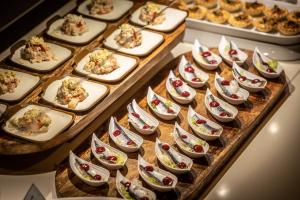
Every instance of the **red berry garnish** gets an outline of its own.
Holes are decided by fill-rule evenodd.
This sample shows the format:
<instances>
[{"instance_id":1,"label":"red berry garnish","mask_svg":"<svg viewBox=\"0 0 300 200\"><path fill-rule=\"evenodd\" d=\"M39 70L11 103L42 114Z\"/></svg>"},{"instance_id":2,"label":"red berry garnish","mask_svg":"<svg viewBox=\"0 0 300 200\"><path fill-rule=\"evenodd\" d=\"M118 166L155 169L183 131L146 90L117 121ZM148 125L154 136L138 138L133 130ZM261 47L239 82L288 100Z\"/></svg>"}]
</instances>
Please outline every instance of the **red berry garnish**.
<instances>
[{"instance_id":1,"label":"red berry garnish","mask_svg":"<svg viewBox=\"0 0 300 200\"><path fill-rule=\"evenodd\" d=\"M135 143L131 140L129 140L128 142L127 140L127 145L131 145Z\"/></svg>"},{"instance_id":2,"label":"red berry garnish","mask_svg":"<svg viewBox=\"0 0 300 200\"><path fill-rule=\"evenodd\" d=\"M213 60L209 61L209 64L217 64L217 61L216 60Z\"/></svg>"},{"instance_id":3,"label":"red berry garnish","mask_svg":"<svg viewBox=\"0 0 300 200\"><path fill-rule=\"evenodd\" d=\"M228 116L226 117L230 117L230 114L226 112L221 112L219 115L223 117Z\"/></svg>"},{"instance_id":4,"label":"red berry garnish","mask_svg":"<svg viewBox=\"0 0 300 200\"><path fill-rule=\"evenodd\" d=\"M201 82L201 79L196 77L191 79L193 80L191 81L197 82Z\"/></svg>"},{"instance_id":5,"label":"red berry garnish","mask_svg":"<svg viewBox=\"0 0 300 200\"><path fill-rule=\"evenodd\" d=\"M210 106L213 107L218 107L219 105L220 104L216 101L212 101L211 103L210 101Z\"/></svg>"},{"instance_id":6,"label":"red berry garnish","mask_svg":"<svg viewBox=\"0 0 300 200\"><path fill-rule=\"evenodd\" d=\"M172 185L173 181L170 177L167 176L163 178L163 185Z\"/></svg>"},{"instance_id":7,"label":"red berry garnish","mask_svg":"<svg viewBox=\"0 0 300 200\"><path fill-rule=\"evenodd\" d=\"M183 169L187 167L186 163L182 162L178 163L177 166L181 169Z\"/></svg>"},{"instance_id":8,"label":"red berry garnish","mask_svg":"<svg viewBox=\"0 0 300 200\"><path fill-rule=\"evenodd\" d=\"M151 172L155 169L151 166L146 166L145 169L146 171Z\"/></svg>"},{"instance_id":9,"label":"red berry garnish","mask_svg":"<svg viewBox=\"0 0 300 200\"><path fill-rule=\"evenodd\" d=\"M190 93L188 91L184 91L184 93L183 91L181 95L184 97L186 97L190 96Z\"/></svg>"},{"instance_id":10,"label":"red berry garnish","mask_svg":"<svg viewBox=\"0 0 300 200\"><path fill-rule=\"evenodd\" d=\"M194 145L193 149L194 151L200 153L198 152L203 152L203 147L200 145Z\"/></svg>"},{"instance_id":11,"label":"red berry garnish","mask_svg":"<svg viewBox=\"0 0 300 200\"><path fill-rule=\"evenodd\" d=\"M154 99L152 102L152 104L157 105L161 102L160 101L159 99Z\"/></svg>"},{"instance_id":12,"label":"red berry garnish","mask_svg":"<svg viewBox=\"0 0 300 200\"><path fill-rule=\"evenodd\" d=\"M187 137L187 135L181 135L181 138L186 139Z\"/></svg>"},{"instance_id":13,"label":"red berry garnish","mask_svg":"<svg viewBox=\"0 0 300 200\"><path fill-rule=\"evenodd\" d=\"M208 51L204 52L202 54L203 57L207 57L213 55Z\"/></svg>"},{"instance_id":14,"label":"red berry garnish","mask_svg":"<svg viewBox=\"0 0 300 200\"><path fill-rule=\"evenodd\" d=\"M174 110L170 108L168 108L167 111L169 113L174 113Z\"/></svg>"},{"instance_id":15,"label":"red berry garnish","mask_svg":"<svg viewBox=\"0 0 300 200\"><path fill-rule=\"evenodd\" d=\"M186 72L193 73L194 72L194 68L190 66L188 67L186 67L185 70Z\"/></svg>"},{"instance_id":16,"label":"red berry garnish","mask_svg":"<svg viewBox=\"0 0 300 200\"><path fill-rule=\"evenodd\" d=\"M110 161L116 161L117 159L117 157L115 156L108 156L106 159Z\"/></svg>"},{"instance_id":17,"label":"red berry garnish","mask_svg":"<svg viewBox=\"0 0 300 200\"><path fill-rule=\"evenodd\" d=\"M132 115L133 116L137 118L140 118L140 115L137 113L131 113Z\"/></svg>"},{"instance_id":18,"label":"red berry garnish","mask_svg":"<svg viewBox=\"0 0 300 200\"><path fill-rule=\"evenodd\" d=\"M237 53L237 51L233 49L232 48L229 52L230 55L236 55Z\"/></svg>"},{"instance_id":19,"label":"red berry garnish","mask_svg":"<svg viewBox=\"0 0 300 200\"><path fill-rule=\"evenodd\" d=\"M149 129L151 127L149 125L145 124L143 127L143 129Z\"/></svg>"},{"instance_id":20,"label":"red berry garnish","mask_svg":"<svg viewBox=\"0 0 300 200\"><path fill-rule=\"evenodd\" d=\"M115 137L119 136L121 133L121 131L117 129L117 130L114 131L113 134Z\"/></svg>"},{"instance_id":21,"label":"red berry garnish","mask_svg":"<svg viewBox=\"0 0 300 200\"><path fill-rule=\"evenodd\" d=\"M231 94L230 97L234 99L238 99L238 96L235 94Z\"/></svg>"},{"instance_id":22,"label":"red berry garnish","mask_svg":"<svg viewBox=\"0 0 300 200\"><path fill-rule=\"evenodd\" d=\"M241 81L245 81L247 78L244 76L240 76L239 79Z\"/></svg>"},{"instance_id":23,"label":"red berry garnish","mask_svg":"<svg viewBox=\"0 0 300 200\"><path fill-rule=\"evenodd\" d=\"M183 82L180 80L174 80L172 83L173 86L175 87L179 87L183 85Z\"/></svg>"},{"instance_id":24,"label":"red berry garnish","mask_svg":"<svg viewBox=\"0 0 300 200\"><path fill-rule=\"evenodd\" d=\"M101 147L97 147L96 149L96 153L101 153L105 151L105 147L99 146Z\"/></svg>"},{"instance_id":25,"label":"red berry garnish","mask_svg":"<svg viewBox=\"0 0 300 200\"><path fill-rule=\"evenodd\" d=\"M266 70L268 73L274 73L275 71L273 69L269 68Z\"/></svg>"},{"instance_id":26,"label":"red berry garnish","mask_svg":"<svg viewBox=\"0 0 300 200\"><path fill-rule=\"evenodd\" d=\"M226 80L222 80L221 83L221 85L226 85L226 86L230 85L230 81Z\"/></svg>"},{"instance_id":27,"label":"red berry garnish","mask_svg":"<svg viewBox=\"0 0 300 200\"><path fill-rule=\"evenodd\" d=\"M167 151L169 150L170 146L167 144L163 144L162 146L162 150L163 149Z\"/></svg>"},{"instance_id":28,"label":"red berry garnish","mask_svg":"<svg viewBox=\"0 0 300 200\"><path fill-rule=\"evenodd\" d=\"M253 84L255 84L259 82L259 79L254 79L250 82Z\"/></svg>"},{"instance_id":29,"label":"red berry garnish","mask_svg":"<svg viewBox=\"0 0 300 200\"><path fill-rule=\"evenodd\" d=\"M205 124L206 122L206 120L200 119L199 119L195 122L198 124Z\"/></svg>"},{"instance_id":30,"label":"red berry garnish","mask_svg":"<svg viewBox=\"0 0 300 200\"><path fill-rule=\"evenodd\" d=\"M83 170L88 171L89 169L89 165L87 164L80 164L80 168Z\"/></svg>"},{"instance_id":31,"label":"red berry garnish","mask_svg":"<svg viewBox=\"0 0 300 200\"><path fill-rule=\"evenodd\" d=\"M95 180L101 180L102 177L100 175L96 174L94 177Z\"/></svg>"}]
</instances>

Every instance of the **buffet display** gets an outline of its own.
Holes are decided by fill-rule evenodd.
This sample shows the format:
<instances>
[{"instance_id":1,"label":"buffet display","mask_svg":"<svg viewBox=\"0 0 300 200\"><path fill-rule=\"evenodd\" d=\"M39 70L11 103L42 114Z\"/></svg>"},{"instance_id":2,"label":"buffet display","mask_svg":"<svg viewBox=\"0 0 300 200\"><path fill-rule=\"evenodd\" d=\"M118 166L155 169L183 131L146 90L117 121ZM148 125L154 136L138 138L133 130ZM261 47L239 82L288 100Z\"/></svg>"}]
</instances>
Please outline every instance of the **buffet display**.
<instances>
[{"instance_id":1,"label":"buffet display","mask_svg":"<svg viewBox=\"0 0 300 200\"><path fill-rule=\"evenodd\" d=\"M88 167L79 165L75 170L72 162L73 152L70 153L70 162L64 161L59 167L56 174L56 186L58 197L95 196L122 197L126 199L190 199L197 196L234 152L268 114L287 87L285 76L279 62L269 58L257 49L251 50L239 49L237 44L222 37L218 48L206 48L196 40L191 50L168 63L157 75L132 96L133 97L111 116L108 127L104 124L92 136L91 141L85 141L74 152L83 162L90 163ZM91 187L89 181L93 181L97 171L94 165L103 167L110 171L110 176L105 185L98 187ZM77 175L79 170L84 170L83 174ZM87 173L85 180L81 179Z\"/></svg>"}]
</instances>

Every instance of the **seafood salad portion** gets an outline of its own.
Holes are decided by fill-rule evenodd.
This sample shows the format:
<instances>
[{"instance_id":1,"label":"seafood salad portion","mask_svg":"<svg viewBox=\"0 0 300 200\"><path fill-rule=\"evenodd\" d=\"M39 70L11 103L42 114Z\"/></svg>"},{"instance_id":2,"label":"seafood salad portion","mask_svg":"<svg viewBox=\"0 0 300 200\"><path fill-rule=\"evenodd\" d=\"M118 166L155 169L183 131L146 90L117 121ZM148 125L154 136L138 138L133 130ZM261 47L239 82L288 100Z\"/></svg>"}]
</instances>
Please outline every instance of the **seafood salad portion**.
<instances>
[{"instance_id":1,"label":"seafood salad portion","mask_svg":"<svg viewBox=\"0 0 300 200\"><path fill-rule=\"evenodd\" d=\"M200 139L191 134L186 131L176 122L174 128L172 136L173 135L175 142L177 145L184 153L190 157L194 158L198 158L204 156L207 152L209 148L209 144L203 140Z\"/></svg>"},{"instance_id":2,"label":"seafood salad portion","mask_svg":"<svg viewBox=\"0 0 300 200\"><path fill-rule=\"evenodd\" d=\"M170 144L163 142L161 142L157 137L156 139L155 148L155 152L158 159L166 169L172 172L173 173L180 174L188 172L191 168L193 164L193 161L189 158L182 154L176 151Z\"/></svg>"},{"instance_id":3,"label":"seafood salad portion","mask_svg":"<svg viewBox=\"0 0 300 200\"><path fill-rule=\"evenodd\" d=\"M172 70L171 70L167 78L166 85L167 90L172 97L179 103L184 104L190 103L194 98L196 94L196 91L180 79L176 77Z\"/></svg>"},{"instance_id":4,"label":"seafood salad portion","mask_svg":"<svg viewBox=\"0 0 300 200\"><path fill-rule=\"evenodd\" d=\"M143 156L138 155L138 170L140 175L145 182L151 187L155 190L162 192L166 192L175 189L175 187L178 181L177 177L170 173L166 171L154 166L147 162L141 157Z\"/></svg>"},{"instance_id":5,"label":"seafood salad portion","mask_svg":"<svg viewBox=\"0 0 300 200\"><path fill-rule=\"evenodd\" d=\"M238 113L238 109L233 106L225 102L217 97L213 95L209 89L207 89L205 97L205 105L208 110L212 115L214 117L218 120L222 122L226 122L233 121L237 115Z\"/></svg>"},{"instance_id":6,"label":"seafood salad portion","mask_svg":"<svg viewBox=\"0 0 300 200\"><path fill-rule=\"evenodd\" d=\"M20 81L16 76L15 72L6 70L8 71L6 71L0 72L0 95L2 95L8 93L13 93L15 89L16 88L17 88Z\"/></svg>"},{"instance_id":7,"label":"seafood salad portion","mask_svg":"<svg viewBox=\"0 0 300 200\"><path fill-rule=\"evenodd\" d=\"M81 80L78 78L74 78L73 77L63 80L62 84L58 90L57 95L57 100L60 104L64 105L68 105L68 108L72 109L76 108L76 107L78 103L83 101L87 98L89 94L86 91L82 86L81 84Z\"/></svg>"},{"instance_id":8,"label":"seafood salad portion","mask_svg":"<svg viewBox=\"0 0 300 200\"><path fill-rule=\"evenodd\" d=\"M128 158L126 154L114 148L98 139L95 134L93 134L91 143L91 147L93 155L96 157L99 162L109 169L118 169L122 168L125 164Z\"/></svg>"},{"instance_id":9,"label":"seafood salad portion","mask_svg":"<svg viewBox=\"0 0 300 200\"><path fill-rule=\"evenodd\" d=\"M141 9L140 15L139 17L142 21L147 23L148 24L155 25L163 23L164 19L165 21L165 16L163 12L161 14L162 7L158 4L151 2L147 2Z\"/></svg>"},{"instance_id":10,"label":"seafood salad portion","mask_svg":"<svg viewBox=\"0 0 300 200\"><path fill-rule=\"evenodd\" d=\"M51 61L55 59L54 55L47 43L46 43L42 37L33 36L27 41L26 42L25 46L21 51L21 58L25 60L27 60L32 63L40 63L46 61Z\"/></svg>"},{"instance_id":11,"label":"seafood salad portion","mask_svg":"<svg viewBox=\"0 0 300 200\"><path fill-rule=\"evenodd\" d=\"M232 104L237 105L243 103L247 100L249 96L249 92L246 90L242 88L240 88L238 83L235 79L230 81L225 79L222 77L216 72L215 77L215 86L219 94L228 102Z\"/></svg>"},{"instance_id":12,"label":"seafood salad portion","mask_svg":"<svg viewBox=\"0 0 300 200\"><path fill-rule=\"evenodd\" d=\"M148 189L144 187L137 183L137 181L131 181L122 175L120 171L118 169L116 177L116 184L117 190L122 197L123 198L127 200L154 200L157 198L156 197L155 193Z\"/></svg>"},{"instance_id":13,"label":"seafood salad portion","mask_svg":"<svg viewBox=\"0 0 300 200\"><path fill-rule=\"evenodd\" d=\"M210 120L195 112L195 111L190 105L189 107L187 117L188 117L188 121L189 125L197 135L206 140L213 140L219 138L223 131L223 127L214 122Z\"/></svg>"},{"instance_id":14,"label":"seafood salad portion","mask_svg":"<svg viewBox=\"0 0 300 200\"><path fill-rule=\"evenodd\" d=\"M23 116L18 118L14 118L10 121L12 126L16 128L24 134L29 135L33 135L43 133L47 133L52 120L51 119L45 112L36 108L34 108L27 110L23 115Z\"/></svg>"},{"instance_id":15,"label":"seafood salad portion","mask_svg":"<svg viewBox=\"0 0 300 200\"><path fill-rule=\"evenodd\" d=\"M245 52L241 51L236 44L232 41L227 41L225 37L223 36L222 35L218 48L219 52L223 58L224 58L227 63L231 64L234 62L241 65L242 64L247 60L248 56Z\"/></svg>"},{"instance_id":16,"label":"seafood salad portion","mask_svg":"<svg viewBox=\"0 0 300 200\"><path fill-rule=\"evenodd\" d=\"M135 98L131 103L127 105L128 115L128 121L133 125L136 130L143 134L152 134L157 128L159 124L158 120L153 117L153 116L149 114L139 107L139 106L135 100Z\"/></svg>"},{"instance_id":17,"label":"seafood salad portion","mask_svg":"<svg viewBox=\"0 0 300 200\"><path fill-rule=\"evenodd\" d=\"M71 151L70 150L69 157L69 163L72 170L76 175L78 177L84 182L89 185L94 187L102 185L106 183L107 182L110 175L109 171L103 168L93 164L92 163L82 159L77 156Z\"/></svg>"},{"instance_id":18,"label":"seafood salad portion","mask_svg":"<svg viewBox=\"0 0 300 200\"><path fill-rule=\"evenodd\" d=\"M252 73L240 67L235 63L233 63L232 70L233 76L235 79L242 87L251 92L256 92L260 91L264 89L267 83L267 81L263 78Z\"/></svg>"},{"instance_id":19,"label":"seafood salad portion","mask_svg":"<svg viewBox=\"0 0 300 200\"><path fill-rule=\"evenodd\" d=\"M119 68L117 61L113 53L114 52L109 51L105 49L100 49L91 53L89 57L89 61L85 64L84 69L85 71L93 73L99 75L107 74L112 72L116 69Z\"/></svg>"},{"instance_id":20,"label":"seafood salad portion","mask_svg":"<svg viewBox=\"0 0 300 200\"><path fill-rule=\"evenodd\" d=\"M161 118L167 120L171 120L175 118L176 118L179 113L181 107L171 101L164 98L158 95L149 87L148 89L147 98L147 103L151 110Z\"/></svg>"},{"instance_id":21,"label":"seafood salad portion","mask_svg":"<svg viewBox=\"0 0 300 200\"><path fill-rule=\"evenodd\" d=\"M64 34L72 36L76 36L81 35L88 31L89 31L89 29L85 21L82 16L80 16L73 14L69 14L64 17L64 21L61 27L61 30Z\"/></svg>"},{"instance_id":22,"label":"seafood salad portion","mask_svg":"<svg viewBox=\"0 0 300 200\"><path fill-rule=\"evenodd\" d=\"M91 4L90 4L87 6L90 13L90 14L95 15L101 15L109 13L113 10L113 0L91 0Z\"/></svg>"},{"instance_id":23,"label":"seafood salad portion","mask_svg":"<svg viewBox=\"0 0 300 200\"><path fill-rule=\"evenodd\" d=\"M134 152L138 150L141 146L143 142L143 141L142 137L141 137L122 126L118 124L115 118L113 117L111 117L109 125L109 135L110 137L119 148L127 152Z\"/></svg>"},{"instance_id":24,"label":"seafood salad portion","mask_svg":"<svg viewBox=\"0 0 300 200\"><path fill-rule=\"evenodd\" d=\"M116 42L121 46L127 48L133 48L141 45L142 43L142 35L141 31L137 28L129 24L125 23L120 26L120 32L115 38Z\"/></svg>"}]
</instances>

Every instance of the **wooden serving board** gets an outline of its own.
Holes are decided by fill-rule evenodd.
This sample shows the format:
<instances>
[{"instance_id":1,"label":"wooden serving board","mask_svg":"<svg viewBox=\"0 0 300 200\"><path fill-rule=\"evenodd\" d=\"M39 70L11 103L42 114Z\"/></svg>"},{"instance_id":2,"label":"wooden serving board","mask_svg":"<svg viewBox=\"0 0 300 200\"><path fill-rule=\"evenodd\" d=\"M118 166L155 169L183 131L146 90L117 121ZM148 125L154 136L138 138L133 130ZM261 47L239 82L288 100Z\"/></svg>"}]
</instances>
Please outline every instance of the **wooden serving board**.
<instances>
[{"instance_id":1,"label":"wooden serving board","mask_svg":"<svg viewBox=\"0 0 300 200\"><path fill-rule=\"evenodd\" d=\"M126 93L134 92L140 87L139 82L146 77L150 78L160 69L155 67L164 56L165 56L182 40L185 28L185 24L183 23L170 33L161 33L164 37L164 41L150 54L146 57L136 58L138 63L135 69L119 82L113 83L104 83L109 89L110 93L99 103L90 110L86 112L76 113L75 121L74 125L67 130L48 141L44 143L34 143L8 135L1 131L0 138L0 155L17 155L41 152L62 144L79 134L83 134L87 137L91 132L95 131L99 124L102 124L107 118L106 116L111 115L123 103L124 99L120 97ZM58 44L73 49L73 54L71 58L55 70L46 74L41 74L41 84L21 101L16 103L10 103L7 111L3 118L6 120L16 111L29 103L38 103L45 104L45 102L41 101L41 94L52 81L60 77L70 74L80 75L75 73L73 66L83 55L97 47L101 47L103 38L105 38L123 23L128 22L131 13L135 11L139 7L145 3L145 1L140 1L135 3L131 10L127 13L119 20L115 22L107 23L107 27L105 31L91 42L84 46L78 46L65 43L61 41L56 41L48 37L44 31L39 34L45 37L46 41ZM11 69L17 69L25 72L27 71L10 62L7 57L0 64ZM15 46L12 51L17 47ZM74 10L69 12L75 12Z\"/></svg>"},{"instance_id":2,"label":"wooden serving board","mask_svg":"<svg viewBox=\"0 0 300 200\"><path fill-rule=\"evenodd\" d=\"M190 104L197 112L222 125L224 129L220 139L209 142L210 147L207 156L199 159L194 159L194 163L191 172L187 174L178 176L179 181L175 191L166 193L156 193L159 199L190 199L195 198L220 170L240 146L269 113L284 92L287 84L284 72L280 78L268 81L265 91L257 93L252 93L246 103L238 106L239 113L235 122L225 123L217 122L208 112L205 107L204 102L206 88L209 87L214 94L218 95L214 86L214 77L215 71L207 71L210 77L207 86L196 90L197 94L194 101ZM187 122L187 115L188 105L182 105L179 116L174 120L168 121L162 120L156 117L160 122L158 131L152 135L146 136L142 135L144 142L141 149L137 152L127 154L129 158L125 167L120 171L130 179L140 179L137 169L137 157L140 153L145 160L158 166L163 168L162 165L158 162L154 152L154 147L156 136L162 141L172 144L176 149L180 151L175 144L173 137L169 134L173 131L175 120L186 130L193 133ZM107 185L99 187L91 187L82 182L79 178L74 175L69 166L68 160L65 160L59 167L56 173L55 182L58 196L63 197L86 196L99 196L120 197L115 186L115 171L111 171L111 176ZM146 101L147 89L149 85L161 96L171 99L171 97L166 90L165 83L170 70L176 69L176 73L178 76L177 66L181 57L177 57L167 65L150 81L141 89L114 114L120 123L134 132L138 133L128 122L126 105L135 98L140 106L148 112L155 116L155 115L149 108ZM91 155L90 142L90 138L82 143L75 153L84 159L89 160L98 165L102 165ZM117 146L110 140L107 132L108 128L108 123L101 125L96 135L103 141L111 144L115 148ZM231 67L222 62L220 68L216 71L227 79L232 79ZM248 70L257 74L257 72L251 64L252 52L248 51L249 56L247 61L244 65ZM191 52L184 54L193 64ZM217 49L211 49L216 53L218 54ZM143 185L149 188L146 184L142 180Z\"/></svg>"}]
</instances>

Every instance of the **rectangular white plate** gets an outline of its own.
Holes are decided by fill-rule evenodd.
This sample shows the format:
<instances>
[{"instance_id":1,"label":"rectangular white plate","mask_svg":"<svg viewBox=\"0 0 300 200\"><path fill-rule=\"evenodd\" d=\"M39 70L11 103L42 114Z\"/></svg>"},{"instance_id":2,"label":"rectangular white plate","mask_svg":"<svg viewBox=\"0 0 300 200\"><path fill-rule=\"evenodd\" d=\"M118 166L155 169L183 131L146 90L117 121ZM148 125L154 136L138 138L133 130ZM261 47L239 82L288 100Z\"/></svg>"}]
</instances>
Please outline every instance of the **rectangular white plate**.
<instances>
[{"instance_id":1,"label":"rectangular white plate","mask_svg":"<svg viewBox=\"0 0 300 200\"><path fill-rule=\"evenodd\" d=\"M42 96L42 99L51 104L64 109L72 111L80 112L85 111L89 109L98 102L107 94L108 90L107 86L106 86L102 84L86 80L82 80L81 84L82 84L83 88L87 91L88 95L88 97L83 101L78 103L78 104L75 109L72 109L68 108L68 105L63 105L58 102L56 98L59 87L62 85L62 81L66 79L70 78L70 76L67 76L61 79L57 80L56 80L49 84Z\"/></svg>"},{"instance_id":2,"label":"rectangular white plate","mask_svg":"<svg viewBox=\"0 0 300 200\"><path fill-rule=\"evenodd\" d=\"M22 99L24 97L38 85L40 80L40 77L26 73L13 70L4 69L0 69L0 72L8 71L12 71L16 74L16 78L20 81L15 89L13 93L8 93L1 95L0 94L0 99L6 101L18 101Z\"/></svg>"},{"instance_id":3,"label":"rectangular white plate","mask_svg":"<svg viewBox=\"0 0 300 200\"><path fill-rule=\"evenodd\" d=\"M152 52L152 51L162 43L164 39L163 35L149 31L145 30L141 30L142 37L142 41L141 45L133 48L125 48L119 45L114 38L120 33L120 29L116 29L112 34L108 36L104 42L104 45L109 48L116 50L120 52L132 55L141 56L145 56Z\"/></svg>"},{"instance_id":4,"label":"rectangular white plate","mask_svg":"<svg viewBox=\"0 0 300 200\"><path fill-rule=\"evenodd\" d=\"M63 17L62 19L58 19L51 24L48 29L47 32L48 35L54 38L68 42L74 44L85 44L89 42L94 38L99 35L106 29L107 25L106 23L86 18L84 18L89 30L81 35L76 36L72 36L64 34L61 30L61 27L64 21Z\"/></svg>"},{"instance_id":5,"label":"rectangular white plate","mask_svg":"<svg viewBox=\"0 0 300 200\"><path fill-rule=\"evenodd\" d=\"M136 67L137 63L137 60L133 58L125 56L118 54L114 54L115 57L117 61L119 68L116 69L110 73L101 75L99 75L85 71L84 68L85 64L88 63L90 54L100 50L96 50L90 53L89 53L80 60L75 68L75 71L86 76L94 79L97 80L105 82L115 82L119 81L125 76L132 70Z\"/></svg>"},{"instance_id":6,"label":"rectangular white plate","mask_svg":"<svg viewBox=\"0 0 300 200\"><path fill-rule=\"evenodd\" d=\"M91 15L87 7L90 3L91 5L91 0L87 0L78 6L78 7L77 11L81 14L91 17L103 20L112 21L116 20L120 18L133 6L133 2L132 1L124 0L113 0L113 10L109 13L101 15Z\"/></svg>"},{"instance_id":7,"label":"rectangular white plate","mask_svg":"<svg viewBox=\"0 0 300 200\"><path fill-rule=\"evenodd\" d=\"M41 72L47 72L53 70L68 59L72 54L71 50L67 48L57 45L53 43L47 43L51 49L51 50L54 54L55 58L55 60L50 61L46 61L39 63L31 63L30 61L26 60L21 57L21 50L26 46L24 45L23 45L16 50L10 58L12 62L21 65L26 68L36 71Z\"/></svg>"},{"instance_id":8,"label":"rectangular white plate","mask_svg":"<svg viewBox=\"0 0 300 200\"><path fill-rule=\"evenodd\" d=\"M10 134L30 141L37 142L45 142L51 139L71 125L74 117L70 114L65 113L60 111L54 110L50 108L38 105L31 104L16 112L8 121L6 121L3 127L4 131L5 131ZM51 119L51 124L49 125L48 132L35 135L26 135L24 134L13 126L10 121L14 118L18 118L22 117L27 110L31 109L33 108L37 108L47 113L47 114Z\"/></svg>"},{"instance_id":9,"label":"rectangular white plate","mask_svg":"<svg viewBox=\"0 0 300 200\"><path fill-rule=\"evenodd\" d=\"M165 16L165 19L162 24L155 25L151 25L145 26L150 29L164 32L168 32L174 30L177 26L183 22L187 15L187 12L172 8L167 8L164 12ZM140 16L141 10L142 7L139 7L131 16L130 21L138 25L144 26L148 24L139 19ZM162 9L166 8L166 6L164 5L160 5Z\"/></svg>"}]
</instances>

